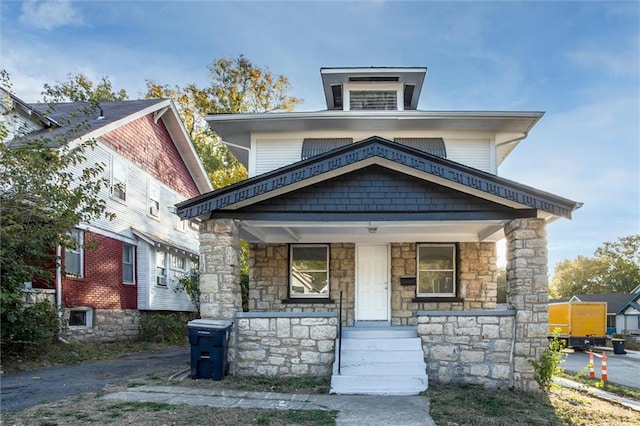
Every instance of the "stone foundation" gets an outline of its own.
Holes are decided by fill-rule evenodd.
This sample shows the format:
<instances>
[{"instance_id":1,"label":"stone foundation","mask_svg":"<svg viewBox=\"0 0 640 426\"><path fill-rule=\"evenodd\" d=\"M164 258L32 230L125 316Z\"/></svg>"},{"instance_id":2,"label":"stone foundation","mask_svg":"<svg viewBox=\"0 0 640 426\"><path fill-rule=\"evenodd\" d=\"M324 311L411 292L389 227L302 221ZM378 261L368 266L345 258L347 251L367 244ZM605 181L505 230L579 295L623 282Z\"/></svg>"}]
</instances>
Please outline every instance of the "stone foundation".
<instances>
[{"instance_id":1,"label":"stone foundation","mask_svg":"<svg viewBox=\"0 0 640 426\"><path fill-rule=\"evenodd\" d=\"M461 312L431 311L419 311L417 332L421 338L429 378L441 382L460 382L484 385L490 387L513 387L514 316L516 311L469 311Z\"/></svg>"},{"instance_id":2,"label":"stone foundation","mask_svg":"<svg viewBox=\"0 0 640 426\"><path fill-rule=\"evenodd\" d=\"M237 345L235 350L230 349L229 358L232 373L242 376L292 377L317 376L325 376L331 374L335 353L335 345L338 321L336 313L259 312L238 312L234 321L234 332Z\"/></svg>"},{"instance_id":3,"label":"stone foundation","mask_svg":"<svg viewBox=\"0 0 640 426\"><path fill-rule=\"evenodd\" d=\"M65 337L84 342L106 342L129 341L138 339L140 334L140 325L141 313L137 310L111 310L95 309L93 312L93 327L70 327L65 330ZM69 312L65 310L65 323L68 324Z\"/></svg>"}]
</instances>

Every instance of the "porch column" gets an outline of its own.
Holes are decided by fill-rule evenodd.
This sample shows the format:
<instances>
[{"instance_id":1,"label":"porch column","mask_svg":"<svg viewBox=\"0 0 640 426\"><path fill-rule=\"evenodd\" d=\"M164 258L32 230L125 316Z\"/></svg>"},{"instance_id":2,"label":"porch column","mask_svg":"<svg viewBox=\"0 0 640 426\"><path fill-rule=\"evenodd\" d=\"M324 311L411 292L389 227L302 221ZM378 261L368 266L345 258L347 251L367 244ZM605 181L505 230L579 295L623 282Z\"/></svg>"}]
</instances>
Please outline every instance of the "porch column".
<instances>
[{"instance_id":1,"label":"porch column","mask_svg":"<svg viewBox=\"0 0 640 426\"><path fill-rule=\"evenodd\" d=\"M235 311L242 311L239 256L240 248L240 243L238 227L232 219L217 219L203 222L199 227L200 247L200 312L202 318L224 320L233 320Z\"/></svg>"},{"instance_id":2,"label":"porch column","mask_svg":"<svg viewBox=\"0 0 640 426\"><path fill-rule=\"evenodd\" d=\"M543 352L548 347L547 332L548 287L547 248L545 220L535 218L531 219L517 219L508 223L504 229L507 242L507 308L516 310L514 335L515 339L513 370L514 387L523 390L530 391L539 389L537 384L533 378L534 372L533 367L529 364L528 359L538 359Z\"/></svg>"}]
</instances>

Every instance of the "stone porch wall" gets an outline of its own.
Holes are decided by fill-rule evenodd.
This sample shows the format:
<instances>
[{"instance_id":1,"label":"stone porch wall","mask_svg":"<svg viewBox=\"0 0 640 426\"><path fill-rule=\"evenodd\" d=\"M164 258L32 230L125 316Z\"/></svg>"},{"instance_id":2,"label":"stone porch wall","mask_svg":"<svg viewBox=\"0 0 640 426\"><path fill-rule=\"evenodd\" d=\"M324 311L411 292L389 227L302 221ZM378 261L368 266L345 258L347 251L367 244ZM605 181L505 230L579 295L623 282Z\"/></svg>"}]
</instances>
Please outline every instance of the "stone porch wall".
<instances>
[{"instance_id":1,"label":"stone porch wall","mask_svg":"<svg viewBox=\"0 0 640 426\"><path fill-rule=\"evenodd\" d=\"M515 311L463 311L459 312L437 311L419 311L417 315L418 321L417 331L421 339L429 378L441 382L461 382L485 385L491 387L513 387L515 338Z\"/></svg>"},{"instance_id":2,"label":"stone porch wall","mask_svg":"<svg viewBox=\"0 0 640 426\"><path fill-rule=\"evenodd\" d=\"M391 312L393 325L417 325L416 310L491 310L496 308L497 289L496 248L494 243L460 243L458 247L460 260L459 265L459 277L460 295L465 302L414 302L416 295L416 285L401 285L401 277L416 277L416 243L392 243L390 247L391 255ZM286 244L250 244L249 311L304 312L337 312L339 308L340 291L343 291L343 318L347 325L352 325L354 320L355 280L355 244L330 244L330 303L294 303L287 299L289 274L288 249Z\"/></svg>"},{"instance_id":3,"label":"stone porch wall","mask_svg":"<svg viewBox=\"0 0 640 426\"><path fill-rule=\"evenodd\" d=\"M465 301L461 302L414 302L416 295L416 285L401 285L401 277L416 277L416 243L391 243L392 321L393 325L417 325L416 312L420 310L432 311L436 310L449 311L472 310L492 310L496 309L497 291L497 259L495 243L482 242L484 243L458 243L459 258L458 285L460 289L459 296Z\"/></svg>"},{"instance_id":4,"label":"stone porch wall","mask_svg":"<svg viewBox=\"0 0 640 426\"><path fill-rule=\"evenodd\" d=\"M232 374L242 376L280 376L284 377L325 376L331 374L335 353L335 343L337 335L338 313L262 312L237 312L234 322L234 328L236 347L229 355Z\"/></svg>"},{"instance_id":5,"label":"stone porch wall","mask_svg":"<svg viewBox=\"0 0 640 426\"><path fill-rule=\"evenodd\" d=\"M343 291L343 320L347 324L353 324L354 319L355 281L355 244L339 244L330 244L330 302L314 303L296 303L288 298L289 267L288 258L288 244L250 244L249 277L249 311L302 312L339 312L340 292Z\"/></svg>"}]
</instances>

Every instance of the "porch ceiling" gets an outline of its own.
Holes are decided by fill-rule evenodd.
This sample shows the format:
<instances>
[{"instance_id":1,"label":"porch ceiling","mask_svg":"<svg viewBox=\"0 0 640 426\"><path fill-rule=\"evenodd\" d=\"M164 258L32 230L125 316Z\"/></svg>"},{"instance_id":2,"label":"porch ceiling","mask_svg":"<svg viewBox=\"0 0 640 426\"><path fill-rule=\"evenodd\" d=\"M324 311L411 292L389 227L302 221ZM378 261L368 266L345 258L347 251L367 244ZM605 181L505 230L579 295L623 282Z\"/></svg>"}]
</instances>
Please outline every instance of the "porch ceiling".
<instances>
[{"instance_id":1,"label":"porch ceiling","mask_svg":"<svg viewBox=\"0 0 640 426\"><path fill-rule=\"evenodd\" d=\"M502 220L468 221L398 222L290 222L246 220L240 220L240 236L248 242L259 243L372 243L395 242L474 242L484 241L495 242L504 237L503 228L506 221Z\"/></svg>"}]
</instances>

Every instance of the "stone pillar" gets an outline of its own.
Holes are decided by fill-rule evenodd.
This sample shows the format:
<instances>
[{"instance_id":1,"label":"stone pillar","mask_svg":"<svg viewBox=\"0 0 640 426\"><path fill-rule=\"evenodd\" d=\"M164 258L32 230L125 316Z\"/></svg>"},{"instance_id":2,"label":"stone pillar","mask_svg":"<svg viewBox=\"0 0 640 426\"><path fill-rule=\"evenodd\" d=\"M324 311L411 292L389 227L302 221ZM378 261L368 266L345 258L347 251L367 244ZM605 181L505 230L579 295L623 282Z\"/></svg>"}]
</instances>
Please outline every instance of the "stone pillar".
<instances>
[{"instance_id":1,"label":"stone pillar","mask_svg":"<svg viewBox=\"0 0 640 426\"><path fill-rule=\"evenodd\" d=\"M233 219L217 219L203 222L200 226L200 313L202 318L225 320L233 320L236 311L242 311L239 256L240 249L239 230Z\"/></svg>"},{"instance_id":2,"label":"stone pillar","mask_svg":"<svg viewBox=\"0 0 640 426\"><path fill-rule=\"evenodd\" d=\"M507 241L507 308L516 310L515 325L515 345L513 353L513 374L514 384L516 388L527 391L538 390L538 386L533 377L534 371L528 360L533 358L538 359L548 346L547 333L548 286L547 253L547 248L545 220L535 218L531 219L517 219L510 222L504 228Z\"/></svg>"}]
</instances>

